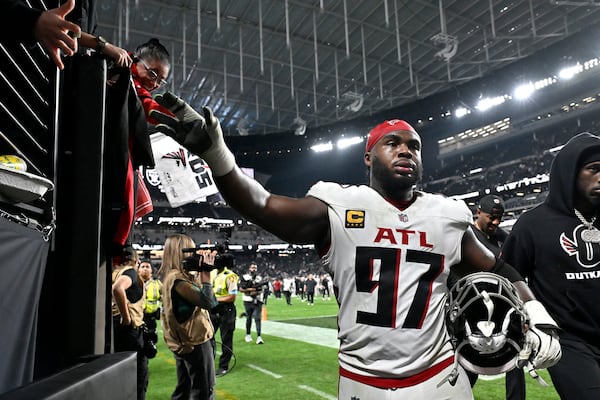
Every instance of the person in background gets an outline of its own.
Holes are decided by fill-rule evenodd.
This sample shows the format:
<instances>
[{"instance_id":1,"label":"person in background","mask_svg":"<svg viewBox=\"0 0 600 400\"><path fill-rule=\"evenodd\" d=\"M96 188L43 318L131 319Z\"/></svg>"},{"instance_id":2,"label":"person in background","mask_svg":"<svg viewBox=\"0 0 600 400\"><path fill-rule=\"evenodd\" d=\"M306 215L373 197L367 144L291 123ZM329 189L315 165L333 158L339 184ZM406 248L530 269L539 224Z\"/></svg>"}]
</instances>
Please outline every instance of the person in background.
<instances>
[{"instance_id":1,"label":"person in background","mask_svg":"<svg viewBox=\"0 0 600 400\"><path fill-rule=\"evenodd\" d=\"M274 295L276 299L280 299L281 298L282 282L280 278L278 277L276 277L272 284L273 290Z\"/></svg>"},{"instance_id":2,"label":"person in background","mask_svg":"<svg viewBox=\"0 0 600 400\"><path fill-rule=\"evenodd\" d=\"M293 278L291 277L286 273L284 275L282 288L283 286L283 291L287 306L291 306L292 305L291 298L292 293L294 290L294 286L295 282Z\"/></svg>"},{"instance_id":3,"label":"person in background","mask_svg":"<svg viewBox=\"0 0 600 400\"><path fill-rule=\"evenodd\" d=\"M153 208L150 192L147 187L140 167L155 167L157 163L154 154L156 149L152 144L151 135L157 133L152 125L156 122L149 115L149 110L156 109L170 114L170 111L161 106L153 100L150 92L159 88L164 82L170 70L169 54L164 46L156 39L151 39L136 48L135 52L130 55L132 61L130 67L115 64L108 68L107 77L105 130L108 134L104 151L104 157L106 189L103 194L105 206L108 210L105 217L107 227L105 240L118 245L129 238L133 221L151 212ZM104 42L104 51L110 46Z\"/></svg>"},{"instance_id":4,"label":"person in background","mask_svg":"<svg viewBox=\"0 0 600 400\"><path fill-rule=\"evenodd\" d=\"M153 38L138 46L132 53L113 45L101 36L95 36L82 32L82 44L94 49L114 60L115 64L109 69L107 82L109 86L114 85L123 72L123 68L129 68L137 96L140 100L148 122L154 126L157 122L149 115L151 110L156 110L169 115L174 116L171 111L154 101L151 93L164 86L169 75L171 67L169 57L169 53L164 45L157 39Z\"/></svg>"},{"instance_id":5,"label":"person in background","mask_svg":"<svg viewBox=\"0 0 600 400\"><path fill-rule=\"evenodd\" d=\"M310 272L304 284L304 293L306 294L307 302L308 305L313 305L314 307L314 300L315 290L318 283L314 278L313 274L311 273Z\"/></svg>"},{"instance_id":6,"label":"person in background","mask_svg":"<svg viewBox=\"0 0 600 400\"><path fill-rule=\"evenodd\" d=\"M555 157L551 166L548 196L543 203L521 215L513 227L502 249L502 257L517 268L528 280L535 295L559 324L563 355L560 361L547 369L561 400L591 400L600 399L600 310L598 303L600 288L600 168L600 137L589 133L580 133L569 140Z\"/></svg>"},{"instance_id":7,"label":"person in background","mask_svg":"<svg viewBox=\"0 0 600 400\"><path fill-rule=\"evenodd\" d=\"M144 323L144 284L138 273L138 254L131 246L125 246L120 254L113 259L112 283L112 303L114 352L133 351L137 353L137 400L145 399L149 376L148 367L148 360L143 350L144 344L142 327Z\"/></svg>"},{"instance_id":8,"label":"person in background","mask_svg":"<svg viewBox=\"0 0 600 400\"><path fill-rule=\"evenodd\" d=\"M214 351L211 339L215 333L210 319L209 310L218 304L214 294L209 272L213 267L216 250L204 250L196 253L194 241L188 236L183 234L176 234L168 237L164 243L162 264L158 274L163 283L163 305L161 319L164 340L167 346L174 354L177 374L177 383L171 397L172 400L213 400L215 382ZM184 253L184 250L193 249Z\"/></svg>"},{"instance_id":9,"label":"person in background","mask_svg":"<svg viewBox=\"0 0 600 400\"><path fill-rule=\"evenodd\" d=\"M168 50L155 38L151 38L149 41L138 46L133 53L131 68L134 84L137 94L141 101L149 122L154 125L158 122L153 119L150 114L150 110L158 110L164 113L170 113L170 111L156 102L153 98L151 92L153 92L166 84L171 68Z\"/></svg>"},{"instance_id":10,"label":"person in background","mask_svg":"<svg viewBox=\"0 0 600 400\"><path fill-rule=\"evenodd\" d=\"M474 232L476 236L494 255L499 256L501 247L509 234L499 226L502 220L504 212L504 202L499 196L491 195L486 195L480 199L476 212L474 223Z\"/></svg>"},{"instance_id":11,"label":"person in background","mask_svg":"<svg viewBox=\"0 0 600 400\"><path fill-rule=\"evenodd\" d=\"M300 297L302 303L306 300L305 299L304 284L305 278L300 276L295 276L294 286L295 286L296 291L296 295Z\"/></svg>"},{"instance_id":12,"label":"person in background","mask_svg":"<svg viewBox=\"0 0 600 400\"><path fill-rule=\"evenodd\" d=\"M257 274L258 270L257 263L253 262L249 265L248 272L241 277L239 291L243 293L243 301L245 309L246 321L246 332L245 341L250 343L253 339L251 334L252 320L255 321L257 335L256 344L264 344L264 341L261 336L261 324L263 301L264 292L263 287L266 282Z\"/></svg>"},{"instance_id":13,"label":"person in background","mask_svg":"<svg viewBox=\"0 0 600 400\"><path fill-rule=\"evenodd\" d=\"M81 36L78 40L80 45L94 50L102 54L113 61L117 65L121 67L127 67L131 66L132 58L128 51L111 43L101 35L95 35L85 32L81 32Z\"/></svg>"},{"instance_id":14,"label":"person in background","mask_svg":"<svg viewBox=\"0 0 600 400\"><path fill-rule=\"evenodd\" d=\"M6 0L3 4L3 14L6 22L0 25L0 41L5 42L18 40L30 45L36 41L42 45L58 68L62 70L64 65L60 55L71 56L77 52L78 46L77 38L81 35L81 30L78 25L64 19L75 8L75 0L69 0L60 6L46 11L29 7L24 0ZM19 26L18 35L15 34L15 23Z\"/></svg>"},{"instance_id":15,"label":"person in background","mask_svg":"<svg viewBox=\"0 0 600 400\"><path fill-rule=\"evenodd\" d=\"M266 277L265 278L265 283L263 286L263 304L264 308L266 308L268 301L268 299L273 290L271 282L268 276Z\"/></svg>"},{"instance_id":16,"label":"person in background","mask_svg":"<svg viewBox=\"0 0 600 400\"><path fill-rule=\"evenodd\" d=\"M162 282L153 276L153 268L150 260L146 259L140 261L138 268L138 272L144 283L145 291L146 295L144 305L144 323L153 343L157 343L158 339L157 328L157 322L160 318L160 310L161 300Z\"/></svg>"},{"instance_id":17,"label":"person in background","mask_svg":"<svg viewBox=\"0 0 600 400\"><path fill-rule=\"evenodd\" d=\"M323 266L332 277L338 302L339 373L338 398L383 399L391 400L412 398L451 399L473 399L473 394L468 379L462 368L455 368L455 359L446 324L447 280L451 266L463 260L483 271L492 271L510 280L518 291L529 319L529 328L521 358L530 359L536 370L557 364L561 354L556 334L557 326L514 268L498 259L476 239L471 229L473 215L464 202L416 190L423 168L421 159L422 145L420 136L410 124L400 119L388 120L377 125L369 133L363 159L369 174L369 185L343 185L333 182L317 182L303 198L294 198L273 194L240 170L231 151L227 148L219 122L210 109L205 106L202 116L176 96L166 93L156 99L189 124L183 126L167 115L155 114L161 129L207 162L221 194L230 206L246 218L289 243L314 244L320 255Z\"/></svg>"},{"instance_id":18,"label":"person in background","mask_svg":"<svg viewBox=\"0 0 600 400\"><path fill-rule=\"evenodd\" d=\"M235 303L238 290L238 275L231 270L234 268L234 256L230 253L226 252L218 255L215 261L216 273L213 279L213 289L218 303L219 304L210 311L211 318L215 331L213 342L216 337L216 332L220 330L221 340L221 354L216 375L218 377L225 375L229 372L229 364L233 354L233 340L237 315ZM214 346L216 350L216 342Z\"/></svg>"},{"instance_id":19,"label":"person in background","mask_svg":"<svg viewBox=\"0 0 600 400\"><path fill-rule=\"evenodd\" d=\"M320 281L322 293L322 299L325 300L330 300L331 293L330 292L329 286L330 282L328 274L323 274Z\"/></svg>"}]
</instances>

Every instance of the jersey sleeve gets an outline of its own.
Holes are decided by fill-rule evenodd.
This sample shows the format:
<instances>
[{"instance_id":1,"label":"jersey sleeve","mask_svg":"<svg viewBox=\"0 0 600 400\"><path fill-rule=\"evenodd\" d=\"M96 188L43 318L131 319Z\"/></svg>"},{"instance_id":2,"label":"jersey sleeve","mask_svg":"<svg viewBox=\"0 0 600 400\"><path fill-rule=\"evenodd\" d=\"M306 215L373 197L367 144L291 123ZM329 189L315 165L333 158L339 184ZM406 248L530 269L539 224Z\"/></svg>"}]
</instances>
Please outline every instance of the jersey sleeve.
<instances>
[{"instance_id":1,"label":"jersey sleeve","mask_svg":"<svg viewBox=\"0 0 600 400\"><path fill-rule=\"evenodd\" d=\"M307 196L315 197L327 203L330 197L340 185L333 183L329 182L319 181L312 186L307 193Z\"/></svg>"}]
</instances>

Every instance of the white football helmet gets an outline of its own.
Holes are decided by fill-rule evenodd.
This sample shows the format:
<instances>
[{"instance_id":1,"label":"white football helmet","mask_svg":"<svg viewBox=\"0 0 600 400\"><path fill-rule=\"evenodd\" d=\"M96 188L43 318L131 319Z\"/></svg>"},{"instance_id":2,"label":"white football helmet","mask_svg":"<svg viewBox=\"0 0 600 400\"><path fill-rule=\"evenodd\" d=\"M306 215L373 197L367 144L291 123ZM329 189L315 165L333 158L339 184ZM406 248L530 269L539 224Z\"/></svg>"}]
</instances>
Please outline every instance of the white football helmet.
<instances>
[{"instance_id":1,"label":"white football helmet","mask_svg":"<svg viewBox=\"0 0 600 400\"><path fill-rule=\"evenodd\" d=\"M478 272L466 276L461 279L451 288L446 305L446 313L447 325L456 353L456 361L467 370L481 375L494 375L509 371L514 368L525 339L525 322L527 318L521 301L514 286L505 278L496 274L485 272Z\"/></svg>"}]
</instances>

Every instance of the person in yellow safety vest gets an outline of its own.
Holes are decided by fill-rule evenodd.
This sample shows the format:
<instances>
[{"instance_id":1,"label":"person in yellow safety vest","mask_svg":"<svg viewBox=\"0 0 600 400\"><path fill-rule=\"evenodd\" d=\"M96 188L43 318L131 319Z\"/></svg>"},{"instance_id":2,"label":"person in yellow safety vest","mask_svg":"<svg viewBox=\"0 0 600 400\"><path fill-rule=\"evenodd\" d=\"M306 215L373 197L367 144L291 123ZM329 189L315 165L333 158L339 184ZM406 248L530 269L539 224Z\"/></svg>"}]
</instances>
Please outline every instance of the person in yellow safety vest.
<instances>
[{"instance_id":1,"label":"person in yellow safety vest","mask_svg":"<svg viewBox=\"0 0 600 400\"><path fill-rule=\"evenodd\" d=\"M155 343L157 343L158 336L156 331L157 325L156 321L160 319L161 293L162 287L162 282L158 279L153 277L153 268L151 262L148 260L142 260L138 268L138 273L144 282L146 294L144 305L144 321L151 339Z\"/></svg>"},{"instance_id":2,"label":"person in yellow safety vest","mask_svg":"<svg viewBox=\"0 0 600 400\"><path fill-rule=\"evenodd\" d=\"M229 364L233 354L233 337L235 329L236 315L235 301L238 290L238 275L230 269L234 267L234 258L231 253L225 252L216 256L215 263L216 273L213 279L213 289L218 302L218 305L211 310L211 319L215 330L215 334L212 340L215 340L217 330L220 330L221 338L221 355L216 373L217 377L223 376L229 372ZM216 344L212 347L216 350Z\"/></svg>"}]
</instances>

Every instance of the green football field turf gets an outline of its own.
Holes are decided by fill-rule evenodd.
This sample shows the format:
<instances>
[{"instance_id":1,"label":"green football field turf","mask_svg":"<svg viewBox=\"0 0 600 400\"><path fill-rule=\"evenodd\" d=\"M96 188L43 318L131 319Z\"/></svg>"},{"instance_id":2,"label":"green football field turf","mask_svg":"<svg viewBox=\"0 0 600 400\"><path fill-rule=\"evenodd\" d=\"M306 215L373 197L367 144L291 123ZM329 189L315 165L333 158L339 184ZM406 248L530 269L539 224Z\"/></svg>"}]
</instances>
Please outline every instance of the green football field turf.
<instances>
[{"instance_id":1,"label":"green football field turf","mask_svg":"<svg viewBox=\"0 0 600 400\"><path fill-rule=\"evenodd\" d=\"M329 301L316 297L314 306L309 306L298 298L292 298L292 306L287 306L284 299L276 299L270 296L267 305L267 320L263 324L263 345L245 342L245 318L237 319L234 340L234 357L230 364L230 373L217 379L216 400L258 399L265 400L285 399L296 400L336 400L338 369L337 358L336 321L337 305L333 298ZM166 348L159 333L158 355L150 361L150 380L146 400L168 400L176 382L175 365L172 353ZM493 380L479 379L474 389L475 400L505 400L504 379L501 377ZM559 400L547 373L544 369L540 374L550 386L543 387L531 378L526 376L528 400ZM237 303L238 316L244 311L240 296ZM220 339L217 333L217 358L220 354ZM253 339L256 339L254 322L252 328Z\"/></svg>"}]
</instances>

